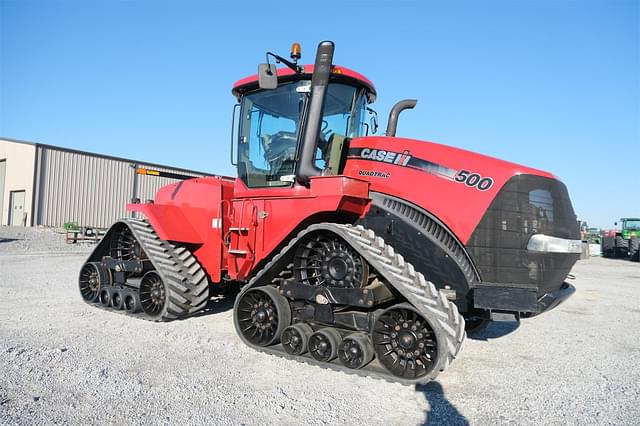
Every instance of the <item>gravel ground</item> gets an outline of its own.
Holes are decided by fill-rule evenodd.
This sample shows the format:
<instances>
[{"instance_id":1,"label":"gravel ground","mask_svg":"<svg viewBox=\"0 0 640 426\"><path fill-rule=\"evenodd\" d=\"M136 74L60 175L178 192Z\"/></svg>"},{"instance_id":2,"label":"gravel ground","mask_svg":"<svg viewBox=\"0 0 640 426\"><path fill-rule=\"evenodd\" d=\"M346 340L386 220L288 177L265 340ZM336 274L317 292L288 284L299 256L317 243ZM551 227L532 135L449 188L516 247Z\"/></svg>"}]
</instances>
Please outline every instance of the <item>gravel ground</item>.
<instances>
[{"instance_id":1,"label":"gravel ground","mask_svg":"<svg viewBox=\"0 0 640 426\"><path fill-rule=\"evenodd\" d=\"M437 381L425 386L412 387L337 373L260 354L246 348L234 334L229 301L212 301L208 314L167 324L151 323L92 308L81 301L76 288L76 276L91 247L65 246L61 235L45 230L1 227L0 232L0 406L0 424L87 423L212 424L445 424L638 424L640 417L640 284L640 263L594 258L579 262L573 271L578 292L567 303L542 316L523 321L518 328L505 323L492 325L481 338L467 341L458 359Z\"/></svg>"}]
</instances>

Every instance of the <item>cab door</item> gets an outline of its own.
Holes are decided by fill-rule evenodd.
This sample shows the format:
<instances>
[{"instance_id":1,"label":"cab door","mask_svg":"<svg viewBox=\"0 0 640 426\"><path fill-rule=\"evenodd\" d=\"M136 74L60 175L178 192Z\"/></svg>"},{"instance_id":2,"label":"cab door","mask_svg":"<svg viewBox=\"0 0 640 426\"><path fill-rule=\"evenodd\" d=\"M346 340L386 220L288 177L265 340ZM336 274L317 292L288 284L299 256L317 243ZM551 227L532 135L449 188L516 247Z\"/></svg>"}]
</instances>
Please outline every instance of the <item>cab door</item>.
<instances>
[{"instance_id":1,"label":"cab door","mask_svg":"<svg viewBox=\"0 0 640 426\"><path fill-rule=\"evenodd\" d=\"M256 263L256 255L259 248L256 244L261 243L263 230L261 224L260 215L264 208L264 199L241 198L232 200L232 208L230 218L230 224L225 237L225 244L227 247L229 275L235 279L241 280L246 279Z\"/></svg>"}]
</instances>

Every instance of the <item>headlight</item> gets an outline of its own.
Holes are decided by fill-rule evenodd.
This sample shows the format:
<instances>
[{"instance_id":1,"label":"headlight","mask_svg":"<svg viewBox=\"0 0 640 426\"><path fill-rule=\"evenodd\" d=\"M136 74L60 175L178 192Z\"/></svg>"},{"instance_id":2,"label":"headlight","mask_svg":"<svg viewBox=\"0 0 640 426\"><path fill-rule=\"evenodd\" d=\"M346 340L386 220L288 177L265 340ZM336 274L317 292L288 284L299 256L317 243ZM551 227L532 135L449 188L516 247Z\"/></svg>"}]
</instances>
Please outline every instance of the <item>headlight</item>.
<instances>
[{"instance_id":1,"label":"headlight","mask_svg":"<svg viewBox=\"0 0 640 426\"><path fill-rule=\"evenodd\" d=\"M533 234L529 240L527 246L527 250L539 252L558 253L582 253L582 240L572 240L554 237L541 234Z\"/></svg>"}]
</instances>

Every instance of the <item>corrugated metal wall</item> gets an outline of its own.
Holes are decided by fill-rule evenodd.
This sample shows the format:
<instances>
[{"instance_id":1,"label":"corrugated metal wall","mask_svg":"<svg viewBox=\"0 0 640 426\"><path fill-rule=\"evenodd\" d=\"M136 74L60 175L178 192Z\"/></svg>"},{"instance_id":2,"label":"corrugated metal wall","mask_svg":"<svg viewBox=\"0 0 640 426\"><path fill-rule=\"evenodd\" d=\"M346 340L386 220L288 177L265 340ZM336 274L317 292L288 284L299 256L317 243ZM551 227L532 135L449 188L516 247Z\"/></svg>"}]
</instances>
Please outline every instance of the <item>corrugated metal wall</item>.
<instances>
[{"instance_id":1,"label":"corrugated metal wall","mask_svg":"<svg viewBox=\"0 0 640 426\"><path fill-rule=\"evenodd\" d=\"M202 175L195 172L187 172L183 170L157 167L146 163L130 161L38 146L36 178L37 186L36 190L35 225L60 226L67 222L75 222L82 226L108 227L118 219L130 215L124 206L135 196L143 202L154 197L160 187L178 181L173 179L142 175L136 175L134 165L196 177Z\"/></svg>"}]
</instances>

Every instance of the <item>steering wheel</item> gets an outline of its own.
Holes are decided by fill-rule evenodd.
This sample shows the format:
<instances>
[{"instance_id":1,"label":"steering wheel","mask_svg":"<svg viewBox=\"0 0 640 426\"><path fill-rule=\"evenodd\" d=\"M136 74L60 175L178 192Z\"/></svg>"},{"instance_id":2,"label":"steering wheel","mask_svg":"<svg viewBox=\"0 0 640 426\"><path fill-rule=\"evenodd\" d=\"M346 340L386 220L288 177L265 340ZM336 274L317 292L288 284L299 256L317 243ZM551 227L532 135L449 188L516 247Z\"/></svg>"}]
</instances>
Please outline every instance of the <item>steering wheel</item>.
<instances>
[{"instance_id":1,"label":"steering wheel","mask_svg":"<svg viewBox=\"0 0 640 426\"><path fill-rule=\"evenodd\" d=\"M279 143L281 144L290 142L295 144L296 138L295 133L283 131L279 131L271 135L267 134L263 134L260 139L264 151L266 154L274 143Z\"/></svg>"},{"instance_id":2,"label":"steering wheel","mask_svg":"<svg viewBox=\"0 0 640 426\"><path fill-rule=\"evenodd\" d=\"M296 143L296 134L292 132L282 131L272 134L274 135L263 134L261 140L264 151L264 157L267 162L270 163L281 161L293 160L295 155Z\"/></svg>"}]
</instances>

